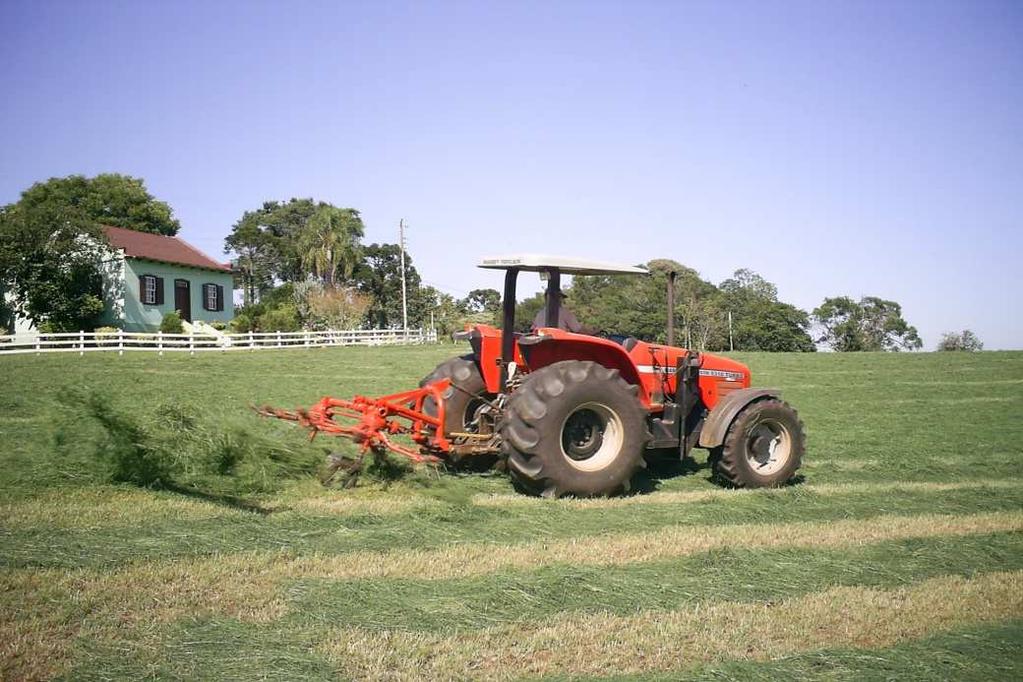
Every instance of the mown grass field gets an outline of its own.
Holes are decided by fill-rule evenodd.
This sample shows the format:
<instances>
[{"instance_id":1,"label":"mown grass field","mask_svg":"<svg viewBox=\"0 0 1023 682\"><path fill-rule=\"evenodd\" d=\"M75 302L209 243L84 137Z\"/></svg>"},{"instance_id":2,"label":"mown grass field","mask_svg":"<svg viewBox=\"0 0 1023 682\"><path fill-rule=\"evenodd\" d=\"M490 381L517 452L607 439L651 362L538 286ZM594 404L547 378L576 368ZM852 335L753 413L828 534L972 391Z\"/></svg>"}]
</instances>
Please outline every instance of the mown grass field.
<instances>
[{"instance_id":1,"label":"mown grass field","mask_svg":"<svg viewBox=\"0 0 1023 682\"><path fill-rule=\"evenodd\" d=\"M775 491L727 491L710 484L702 450L694 467L656 470L637 482L642 494L611 500L541 500L517 495L505 477L416 471L371 472L352 490L324 489L311 472L331 442L307 443L291 425L260 420L247 410L249 403L306 406L322 395L374 394L410 387L440 360L462 349L441 346L158 357L152 354L0 358L0 676L4 679L430 679L555 677L559 679L1023 679L1023 353L863 355L738 355L753 368L755 384L780 387L808 425L808 453L799 484Z\"/></svg>"}]
</instances>

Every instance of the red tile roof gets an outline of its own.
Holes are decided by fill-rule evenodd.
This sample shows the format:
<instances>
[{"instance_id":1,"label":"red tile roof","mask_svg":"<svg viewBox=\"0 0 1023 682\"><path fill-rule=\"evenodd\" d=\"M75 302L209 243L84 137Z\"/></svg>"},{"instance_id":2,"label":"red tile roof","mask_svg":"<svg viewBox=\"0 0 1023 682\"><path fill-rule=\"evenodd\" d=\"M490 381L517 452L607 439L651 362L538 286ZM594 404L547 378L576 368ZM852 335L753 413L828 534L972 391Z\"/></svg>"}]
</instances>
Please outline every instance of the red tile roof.
<instances>
[{"instance_id":1,"label":"red tile roof","mask_svg":"<svg viewBox=\"0 0 1023 682\"><path fill-rule=\"evenodd\" d=\"M109 241L115 249L123 249L126 256L194 267L230 272L230 265L215 261L180 238L136 231L118 227L104 226L104 230Z\"/></svg>"}]
</instances>

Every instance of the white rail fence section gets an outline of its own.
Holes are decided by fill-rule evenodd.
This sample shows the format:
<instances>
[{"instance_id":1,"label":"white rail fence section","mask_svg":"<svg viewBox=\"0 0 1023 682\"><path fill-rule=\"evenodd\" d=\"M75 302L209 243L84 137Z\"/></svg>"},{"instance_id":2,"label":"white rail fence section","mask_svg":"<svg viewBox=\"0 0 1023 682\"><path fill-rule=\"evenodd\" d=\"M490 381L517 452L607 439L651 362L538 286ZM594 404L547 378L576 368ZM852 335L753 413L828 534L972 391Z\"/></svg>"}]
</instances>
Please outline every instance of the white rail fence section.
<instances>
[{"instance_id":1,"label":"white rail fence section","mask_svg":"<svg viewBox=\"0 0 1023 682\"><path fill-rule=\"evenodd\" d=\"M432 343L437 341L437 330L387 330L310 331L306 332L266 332L227 334L216 336L196 333L182 334L111 332L105 333L82 332L0 336L0 354L59 353L116 352L121 355L127 351L174 352L237 351L269 349L319 348L333 346L357 346L408 345Z\"/></svg>"}]
</instances>

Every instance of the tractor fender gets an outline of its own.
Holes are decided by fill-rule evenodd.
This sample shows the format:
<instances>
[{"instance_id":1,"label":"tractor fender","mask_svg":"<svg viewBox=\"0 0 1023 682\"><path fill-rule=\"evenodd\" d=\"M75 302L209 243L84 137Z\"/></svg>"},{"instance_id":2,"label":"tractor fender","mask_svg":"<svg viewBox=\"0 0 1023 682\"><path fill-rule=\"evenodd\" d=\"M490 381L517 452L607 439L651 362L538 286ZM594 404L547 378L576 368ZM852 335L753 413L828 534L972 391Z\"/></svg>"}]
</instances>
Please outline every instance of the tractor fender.
<instances>
[{"instance_id":1,"label":"tractor fender","mask_svg":"<svg viewBox=\"0 0 1023 682\"><path fill-rule=\"evenodd\" d=\"M769 397L780 397L780 391L776 389L764 388L747 388L733 391L724 396L714 407L706 418L700 433L699 447L713 448L721 445L730 426L734 419L745 407L754 402Z\"/></svg>"},{"instance_id":2,"label":"tractor fender","mask_svg":"<svg viewBox=\"0 0 1023 682\"><path fill-rule=\"evenodd\" d=\"M608 368L618 370L625 381L638 387L638 396L644 404L649 404L650 397L642 383L635 363L626 350L619 344L608 339L550 329L542 335L528 335L518 339L518 345L530 369L533 370L565 360L579 360L595 362Z\"/></svg>"}]
</instances>

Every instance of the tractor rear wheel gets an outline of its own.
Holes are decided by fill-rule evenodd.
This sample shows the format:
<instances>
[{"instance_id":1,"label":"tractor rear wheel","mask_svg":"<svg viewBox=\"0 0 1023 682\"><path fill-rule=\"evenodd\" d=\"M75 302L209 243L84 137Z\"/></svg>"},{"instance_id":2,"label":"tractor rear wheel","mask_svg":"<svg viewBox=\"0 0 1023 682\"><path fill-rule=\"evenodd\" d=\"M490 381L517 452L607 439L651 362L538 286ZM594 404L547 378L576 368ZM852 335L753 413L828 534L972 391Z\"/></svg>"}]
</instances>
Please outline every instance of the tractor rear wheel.
<instances>
[{"instance_id":1,"label":"tractor rear wheel","mask_svg":"<svg viewBox=\"0 0 1023 682\"><path fill-rule=\"evenodd\" d=\"M419 386L423 387L438 380L447 378L451 380L451 384L443 394L445 406L445 419L444 430L445 434L460 432L474 432L478 430L480 411L493 396L486 393L486 386L472 354L449 359L441 363L428 375L419 382ZM426 414L434 416L438 414L437 406L432 396L424 399L423 410Z\"/></svg>"},{"instance_id":2,"label":"tractor rear wheel","mask_svg":"<svg viewBox=\"0 0 1023 682\"><path fill-rule=\"evenodd\" d=\"M717 479L726 485L745 488L776 487L788 482L800 466L805 449L805 435L803 425L796 411L786 403L777 399L765 399L753 403L744 408L735 418L727 431L723 444L712 451L710 459Z\"/></svg>"},{"instance_id":3,"label":"tractor rear wheel","mask_svg":"<svg viewBox=\"0 0 1023 682\"><path fill-rule=\"evenodd\" d=\"M517 484L526 491L548 497L565 495L606 496L627 489L633 474L644 465L643 452L649 436L646 424L646 414L637 398L637 388L624 381L617 371L589 361L562 361L540 369L528 375L521 387L510 395L500 429L509 472Z\"/></svg>"}]
</instances>

